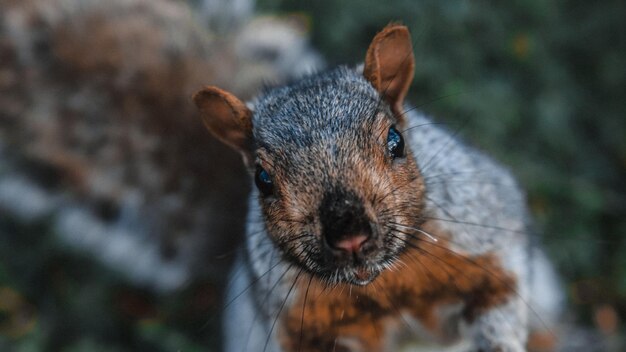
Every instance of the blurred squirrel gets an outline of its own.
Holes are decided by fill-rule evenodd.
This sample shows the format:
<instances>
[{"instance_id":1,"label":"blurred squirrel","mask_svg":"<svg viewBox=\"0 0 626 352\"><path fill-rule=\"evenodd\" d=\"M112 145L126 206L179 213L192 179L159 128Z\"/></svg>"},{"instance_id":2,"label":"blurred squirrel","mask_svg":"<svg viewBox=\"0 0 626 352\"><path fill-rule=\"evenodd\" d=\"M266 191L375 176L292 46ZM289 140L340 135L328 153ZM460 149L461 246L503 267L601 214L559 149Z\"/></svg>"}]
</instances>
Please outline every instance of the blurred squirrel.
<instances>
[{"instance_id":1,"label":"blurred squirrel","mask_svg":"<svg viewBox=\"0 0 626 352\"><path fill-rule=\"evenodd\" d=\"M202 82L222 85L242 96L249 97L268 80L280 82L293 75L321 65L321 60L309 45L305 27L294 18L270 16L253 17L253 0L211 0L189 1L155 0L0 0L0 213L27 223L46 221L63 243L98 260L123 275L133 284L171 292L198 278L222 279L229 260L215 258L233 247L244 234L243 214L246 204L245 172L231 150L212 138L208 138L188 98Z\"/></svg>"},{"instance_id":2,"label":"blurred squirrel","mask_svg":"<svg viewBox=\"0 0 626 352\"><path fill-rule=\"evenodd\" d=\"M341 67L302 78L288 85L267 89L248 104L226 91L211 85L193 96L208 131L240 153L256 186L250 197L245 246L232 273L223 326L226 351L396 351L403 348L466 351L524 351L528 348L549 350L555 347L553 327L559 317L561 296L557 280L547 259L531 240L532 231L524 195L508 171L423 115L405 107L404 100L413 77L414 60L408 28L393 23L377 34L370 45L362 68ZM539 341L536 347L526 345Z\"/></svg>"}]
</instances>

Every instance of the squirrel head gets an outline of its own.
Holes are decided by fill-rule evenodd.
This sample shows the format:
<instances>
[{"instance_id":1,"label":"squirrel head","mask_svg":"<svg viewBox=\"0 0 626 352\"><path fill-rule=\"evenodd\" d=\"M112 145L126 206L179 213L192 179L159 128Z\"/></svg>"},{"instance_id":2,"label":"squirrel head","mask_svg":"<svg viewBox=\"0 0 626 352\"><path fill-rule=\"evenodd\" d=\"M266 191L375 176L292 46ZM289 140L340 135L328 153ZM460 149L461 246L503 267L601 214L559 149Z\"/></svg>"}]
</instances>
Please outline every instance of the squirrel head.
<instances>
[{"instance_id":1,"label":"squirrel head","mask_svg":"<svg viewBox=\"0 0 626 352\"><path fill-rule=\"evenodd\" d=\"M417 228L420 224L419 215L423 207L423 183L413 155L401 132L405 124L402 108L403 101L413 77L414 60L409 32L405 26L389 25L376 35L368 49L362 73L344 67L306 77L289 85L267 90L257 98L253 111L232 94L215 87L206 87L192 97L200 110L204 124L216 137L240 152L256 184L267 232L286 258L326 281L345 282L362 285L369 283L406 247L409 236L396 230L401 226Z\"/></svg>"}]
</instances>

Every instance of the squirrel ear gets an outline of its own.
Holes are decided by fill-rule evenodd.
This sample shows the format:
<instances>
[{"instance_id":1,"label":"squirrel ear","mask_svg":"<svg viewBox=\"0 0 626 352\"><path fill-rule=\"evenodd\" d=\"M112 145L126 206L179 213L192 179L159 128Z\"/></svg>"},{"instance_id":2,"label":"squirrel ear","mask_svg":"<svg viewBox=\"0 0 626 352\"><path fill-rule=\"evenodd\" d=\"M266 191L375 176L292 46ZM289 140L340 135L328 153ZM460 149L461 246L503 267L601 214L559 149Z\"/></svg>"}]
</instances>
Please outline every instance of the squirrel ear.
<instances>
[{"instance_id":1,"label":"squirrel ear","mask_svg":"<svg viewBox=\"0 0 626 352\"><path fill-rule=\"evenodd\" d=\"M193 95L193 100L200 111L204 124L211 133L223 142L243 154L246 165L250 160L253 149L252 144L252 112L245 104L232 94L219 88L212 86L207 86Z\"/></svg>"},{"instance_id":2,"label":"squirrel ear","mask_svg":"<svg viewBox=\"0 0 626 352\"><path fill-rule=\"evenodd\" d=\"M375 36L368 49L366 56L363 73L365 77L379 92L391 107L394 113L401 120L403 109L403 102L413 78L414 70L414 58L410 34L406 26L395 24L390 24Z\"/></svg>"}]
</instances>

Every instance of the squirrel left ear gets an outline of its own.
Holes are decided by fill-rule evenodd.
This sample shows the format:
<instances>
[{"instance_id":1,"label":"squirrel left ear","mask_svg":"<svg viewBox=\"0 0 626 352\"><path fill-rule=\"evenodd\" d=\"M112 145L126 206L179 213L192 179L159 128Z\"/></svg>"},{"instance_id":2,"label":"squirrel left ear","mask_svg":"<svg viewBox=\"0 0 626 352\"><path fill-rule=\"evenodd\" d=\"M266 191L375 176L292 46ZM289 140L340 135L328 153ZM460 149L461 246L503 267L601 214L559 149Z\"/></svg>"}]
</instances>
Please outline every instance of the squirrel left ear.
<instances>
[{"instance_id":1,"label":"squirrel left ear","mask_svg":"<svg viewBox=\"0 0 626 352\"><path fill-rule=\"evenodd\" d=\"M232 94L219 88L212 86L206 87L194 94L193 99L200 112L202 120L209 131L220 140L242 154L245 164L248 165L252 160L253 145L252 126L252 112L245 104Z\"/></svg>"},{"instance_id":2,"label":"squirrel left ear","mask_svg":"<svg viewBox=\"0 0 626 352\"><path fill-rule=\"evenodd\" d=\"M363 75L378 91L389 105L398 119L402 122L403 102L413 78L414 72L414 58L410 34L406 26L394 24L390 24L375 36L371 43L367 52L364 67Z\"/></svg>"}]
</instances>

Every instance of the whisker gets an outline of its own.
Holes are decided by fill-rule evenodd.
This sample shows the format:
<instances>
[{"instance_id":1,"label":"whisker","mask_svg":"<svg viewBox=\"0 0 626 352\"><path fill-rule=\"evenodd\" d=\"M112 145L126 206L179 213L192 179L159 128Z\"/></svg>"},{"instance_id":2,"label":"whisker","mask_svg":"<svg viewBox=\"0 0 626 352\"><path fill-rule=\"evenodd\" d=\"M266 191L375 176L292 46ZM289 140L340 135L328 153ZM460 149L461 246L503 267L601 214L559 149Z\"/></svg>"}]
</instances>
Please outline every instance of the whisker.
<instances>
[{"instance_id":1,"label":"whisker","mask_svg":"<svg viewBox=\"0 0 626 352\"><path fill-rule=\"evenodd\" d=\"M436 242L439 240L429 233L418 228L412 227L397 223L393 222L389 222L397 226L402 227L410 230L414 230L419 232L423 234L433 241Z\"/></svg>"},{"instance_id":2,"label":"whisker","mask_svg":"<svg viewBox=\"0 0 626 352\"><path fill-rule=\"evenodd\" d=\"M379 288L378 286L376 280L371 283L376 287L378 287L385 297L386 297L390 304L397 314L401 319L406 326L409 331L413 331L414 330L409 322L407 322L403 315L397 306L395 305L393 300L384 289L381 284Z\"/></svg>"},{"instance_id":3,"label":"whisker","mask_svg":"<svg viewBox=\"0 0 626 352\"><path fill-rule=\"evenodd\" d=\"M299 341L298 346L298 352L300 352L302 344L303 332L304 320L306 305L307 300L311 283L313 279L313 275L310 275L310 276L305 293L301 316L300 329Z\"/></svg>"},{"instance_id":4,"label":"whisker","mask_svg":"<svg viewBox=\"0 0 626 352\"><path fill-rule=\"evenodd\" d=\"M408 127L403 130L401 130L401 133L404 133L419 127L434 125L445 125L442 123L434 122L430 122L428 123L423 123L413 126ZM412 110L413 109L408 109L407 112Z\"/></svg>"},{"instance_id":5,"label":"whisker","mask_svg":"<svg viewBox=\"0 0 626 352\"><path fill-rule=\"evenodd\" d=\"M466 93L464 92L456 92L458 93L453 93L440 96L437 97L420 104L418 104L410 108L403 111L400 115L401 116L402 116L412 111L420 108L430 104L450 97L457 96L464 94ZM443 124L441 123L435 123L438 124Z\"/></svg>"},{"instance_id":6,"label":"whisker","mask_svg":"<svg viewBox=\"0 0 626 352\"><path fill-rule=\"evenodd\" d=\"M268 346L271 336L272 333L275 327L275 325L289 297L299 278L303 271L302 267L296 276L287 293L274 319L267 337L263 350L263 352L265 352Z\"/></svg>"},{"instance_id":7,"label":"whisker","mask_svg":"<svg viewBox=\"0 0 626 352\"><path fill-rule=\"evenodd\" d=\"M477 174L490 172L490 170L484 169L474 169L472 170L460 171L443 173L432 175L425 176L422 178L426 181L430 179L434 179L439 178L445 176L447 180L450 176L468 174Z\"/></svg>"},{"instance_id":8,"label":"whisker","mask_svg":"<svg viewBox=\"0 0 626 352\"><path fill-rule=\"evenodd\" d=\"M468 115L462 123L453 133L449 135L447 142L429 158L426 162L421 165L421 173L425 173L431 165L431 164L440 153L451 145L455 141L457 140L457 136L461 131L470 121L469 117Z\"/></svg>"},{"instance_id":9,"label":"whisker","mask_svg":"<svg viewBox=\"0 0 626 352\"><path fill-rule=\"evenodd\" d=\"M247 286L239 293L233 298L226 303L222 308L223 311L227 308L236 300L253 286L265 276L269 273L281 263L279 262L278 262L273 265L272 265L270 269L266 271L261 275L256 278Z\"/></svg>"},{"instance_id":10,"label":"whisker","mask_svg":"<svg viewBox=\"0 0 626 352\"><path fill-rule=\"evenodd\" d=\"M287 273L292 267L294 265L290 264L287 268L279 277L271 287L260 304L260 306L266 304L271 294L278 285L282 280ZM243 352L247 349L254 325L262 309L256 309L252 322L248 331L247 337Z\"/></svg>"},{"instance_id":11,"label":"whisker","mask_svg":"<svg viewBox=\"0 0 626 352\"><path fill-rule=\"evenodd\" d=\"M393 190L387 193L378 201L379 203L386 199L389 196L393 194L399 190L407 186L412 185L413 182L419 178L417 177L418 176L410 178L406 183L404 183L399 186L392 189Z\"/></svg>"},{"instance_id":12,"label":"whisker","mask_svg":"<svg viewBox=\"0 0 626 352\"><path fill-rule=\"evenodd\" d=\"M206 322L201 326L200 331L206 328L210 322L218 316L220 312L224 311L245 293L264 277L266 276L280 264L280 262L278 262L270 266L269 269L264 272L258 276L253 280L243 289L227 302L222 305L212 316L208 318ZM225 288L224 287L224 292L228 292L236 280L237 276L243 274L243 269L244 271L246 266L242 265L237 267L236 271L230 275L230 278ZM257 253L257 257L260 257L266 254L266 252ZM240 250L244 250L241 247Z\"/></svg>"}]
</instances>

